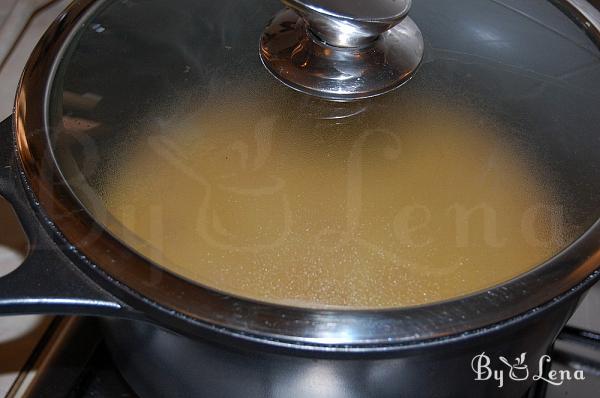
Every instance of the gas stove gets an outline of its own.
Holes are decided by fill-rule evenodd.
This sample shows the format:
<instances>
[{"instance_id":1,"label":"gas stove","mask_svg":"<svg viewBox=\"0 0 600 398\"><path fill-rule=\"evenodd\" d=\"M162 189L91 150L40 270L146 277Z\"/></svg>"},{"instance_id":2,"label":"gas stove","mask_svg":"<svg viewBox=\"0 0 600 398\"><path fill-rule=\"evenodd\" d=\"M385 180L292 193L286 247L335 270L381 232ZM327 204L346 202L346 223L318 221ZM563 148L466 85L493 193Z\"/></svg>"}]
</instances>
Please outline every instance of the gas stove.
<instances>
[{"instance_id":1,"label":"gas stove","mask_svg":"<svg viewBox=\"0 0 600 398\"><path fill-rule=\"evenodd\" d=\"M26 367L9 393L7 397L38 398L66 397L71 398L88 398L138 397L119 373L117 366L111 357L105 344L96 319L92 318L66 317L60 318L54 320L38 345ZM577 370L582 370L586 378L582 381L567 381L557 387L540 379L524 398L557 398L561 397L596 398L600 389L600 334L568 326L554 345L553 352L549 353L554 362L544 370L547 379L550 371L568 371L572 374Z\"/></svg>"},{"instance_id":2,"label":"gas stove","mask_svg":"<svg viewBox=\"0 0 600 398\"><path fill-rule=\"evenodd\" d=\"M19 333L27 335L27 339L19 337L0 342L1 358L14 362L7 366L0 362L0 391L8 391L6 397L14 398L19 397L70 397L137 397L118 371L116 362L111 358L95 318L58 317L41 319L35 333L31 333L28 327L33 318L10 318L0 319L0 331L11 328L11 336ZM543 397L555 398L559 397L596 398L600 392L600 284L590 292L549 354L552 360L545 372L583 370L586 380L572 380L556 386L540 380L528 394L528 398ZM0 72L0 121L11 112L13 96L20 73L31 49L50 22L56 17L68 1L19 0L20 12L14 12L17 0L0 0L0 40L0 57ZM0 205L0 219L5 236L0 236L0 276L11 267L18 255L7 247L21 246L23 242L6 238L18 235L18 223L8 229L5 225L9 212ZM16 380L10 377L2 378L5 368L17 373ZM10 14L12 28L8 29L2 19ZM32 20L32 13L48 2L48 7L39 10ZM21 367L19 355L25 364ZM3 49L11 53L2 54Z\"/></svg>"}]
</instances>

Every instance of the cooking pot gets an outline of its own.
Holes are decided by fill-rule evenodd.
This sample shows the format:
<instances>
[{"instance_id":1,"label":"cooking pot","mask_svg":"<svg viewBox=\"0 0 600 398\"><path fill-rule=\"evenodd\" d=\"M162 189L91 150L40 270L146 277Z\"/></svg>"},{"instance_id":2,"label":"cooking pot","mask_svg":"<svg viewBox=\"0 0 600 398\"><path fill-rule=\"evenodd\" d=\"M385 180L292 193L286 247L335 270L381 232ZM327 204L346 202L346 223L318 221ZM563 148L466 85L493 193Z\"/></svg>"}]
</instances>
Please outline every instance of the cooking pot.
<instances>
[{"instance_id":1,"label":"cooking pot","mask_svg":"<svg viewBox=\"0 0 600 398\"><path fill-rule=\"evenodd\" d=\"M600 80L600 13L592 1L564 0L534 2L462 0L450 3L428 0L359 2L286 0L286 10L275 1L113 1L75 1L46 32L30 57L18 88L14 114L0 125L0 192L13 206L30 241L30 253L19 269L0 279L0 311L4 314L45 313L101 316L111 352L125 377L140 396L273 397L389 397L524 396L534 380L484 380L474 372L474 357L485 352L493 366L503 366L498 357L515 358L527 353L522 365L535 370L586 291L600 277L600 187L598 87ZM219 122L264 111L299 130L288 137L294 149L312 138L298 125L346 134L358 123L396 123L422 111L426 122L448 102L476 110L475 125L496 126L485 117L503 121L511 150L538 166L543 185L555 185L561 214L568 222L567 239L552 248L552 255L519 272L457 294L396 305L379 304L377 290L361 298L371 305L298 301L272 300L196 279L191 271L169 266L164 254L145 237L116 228L125 221L106 209L107 181L116 181L130 158L139 156L134 147L142 142L170 148L164 132L154 133L146 126L173 126L172 120L185 120L211 97L219 107L209 109ZM162 175L160 158L145 163L146 174L134 173L139 184L125 184L120 192L157 194L147 187ZM227 198L249 213L257 206L239 188L221 184ZM283 193L268 183L262 195L272 219L277 219ZM441 163L453 137L433 135ZM481 166L492 169L505 159L494 150ZM208 236L220 250L228 245L230 235ZM177 207L179 194L164 186L164 196ZM188 158L168 158L184 174ZM398 293L420 288L399 284ZM444 174L444 166L424 172ZM464 158L477 156L466 147ZM435 185L425 196L438 195ZM226 271L217 268L208 278ZM493 236L485 243L495 248ZM390 160L397 154L383 151Z\"/></svg>"}]
</instances>

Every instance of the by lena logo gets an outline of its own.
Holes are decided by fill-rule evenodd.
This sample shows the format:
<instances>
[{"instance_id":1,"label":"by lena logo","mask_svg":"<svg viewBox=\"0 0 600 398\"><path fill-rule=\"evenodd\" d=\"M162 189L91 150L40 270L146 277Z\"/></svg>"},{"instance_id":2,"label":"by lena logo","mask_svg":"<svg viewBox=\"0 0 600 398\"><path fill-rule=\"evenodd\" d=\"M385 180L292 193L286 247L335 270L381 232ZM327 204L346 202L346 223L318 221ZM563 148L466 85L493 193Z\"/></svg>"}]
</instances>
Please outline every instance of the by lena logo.
<instances>
[{"instance_id":1,"label":"by lena logo","mask_svg":"<svg viewBox=\"0 0 600 398\"><path fill-rule=\"evenodd\" d=\"M503 356L499 356L498 359L504 366L498 369L492 367L492 360L484 351L480 354L475 356L471 362L471 366L475 376L475 381L484 381L495 380L498 384L498 388L502 388L507 378L514 381L525 381L530 379L534 381L543 381L556 386L561 385L566 381L573 380L586 380L582 369L573 371L569 370L551 370L546 373L544 370L545 365L551 363L551 357L548 355L544 355L539 359L537 373L530 373L529 367L526 363L526 353L523 353L514 359L513 363Z\"/></svg>"},{"instance_id":2,"label":"by lena logo","mask_svg":"<svg viewBox=\"0 0 600 398\"><path fill-rule=\"evenodd\" d=\"M523 381L529 379L529 371L528 367L525 363L526 353L522 353L520 357L515 358L515 364L511 365L507 359L503 356L499 356L499 360L509 368L509 376L511 380L519 381Z\"/></svg>"}]
</instances>

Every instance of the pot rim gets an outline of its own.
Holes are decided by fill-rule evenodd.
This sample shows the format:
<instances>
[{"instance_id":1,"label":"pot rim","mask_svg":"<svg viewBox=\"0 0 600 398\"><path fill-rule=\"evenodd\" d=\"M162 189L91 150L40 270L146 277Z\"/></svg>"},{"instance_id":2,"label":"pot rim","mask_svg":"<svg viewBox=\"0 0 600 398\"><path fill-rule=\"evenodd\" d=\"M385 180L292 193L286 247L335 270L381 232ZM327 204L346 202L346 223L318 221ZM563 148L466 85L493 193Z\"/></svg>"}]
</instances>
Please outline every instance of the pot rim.
<instances>
[{"instance_id":1,"label":"pot rim","mask_svg":"<svg viewBox=\"0 0 600 398\"><path fill-rule=\"evenodd\" d=\"M48 111L51 87L59 64L67 48L86 22L110 1L81 0L71 4L46 32L30 56L18 87L14 111L14 127L23 179L35 203L81 259L100 271L115 289L127 289L166 311L176 313L197 322L265 339L292 343L346 348L372 346L389 346L458 335L499 323L540 306L567 292L590 277L600 266L600 219L578 239L553 258L530 271L500 285L466 296L422 306L372 310L300 308L261 302L232 296L186 280L158 266L129 248L106 231L85 209L69 187L53 156L47 133L50 128ZM586 0L551 0L577 19L591 23L596 41L600 42L600 11Z\"/></svg>"}]
</instances>

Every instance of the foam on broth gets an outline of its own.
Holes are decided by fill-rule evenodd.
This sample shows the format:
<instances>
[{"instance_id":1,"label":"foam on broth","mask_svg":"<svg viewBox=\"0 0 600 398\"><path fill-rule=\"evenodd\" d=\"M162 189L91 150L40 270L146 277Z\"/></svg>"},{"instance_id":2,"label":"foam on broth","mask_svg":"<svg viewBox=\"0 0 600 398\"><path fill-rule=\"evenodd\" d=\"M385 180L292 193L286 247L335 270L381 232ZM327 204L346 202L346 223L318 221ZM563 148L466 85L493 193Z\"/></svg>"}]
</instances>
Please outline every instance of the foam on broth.
<instances>
[{"instance_id":1,"label":"foam on broth","mask_svg":"<svg viewBox=\"0 0 600 398\"><path fill-rule=\"evenodd\" d=\"M283 101L267 112L258 101L241 101L234 94L210 101L185 115L148 127L143 139L138 140L116 175L103 181L101 197L113 219L111 231L145 256L180 275L220 291L264 301L314 307L386 308L424 304L456 297L490 287L524 273L556 253L570 237L562 215L560 199L531 157L506 140L503 126L465 105L412 101L395 115L349 105L300 109Z\"/></svg>"}]
</instances>

